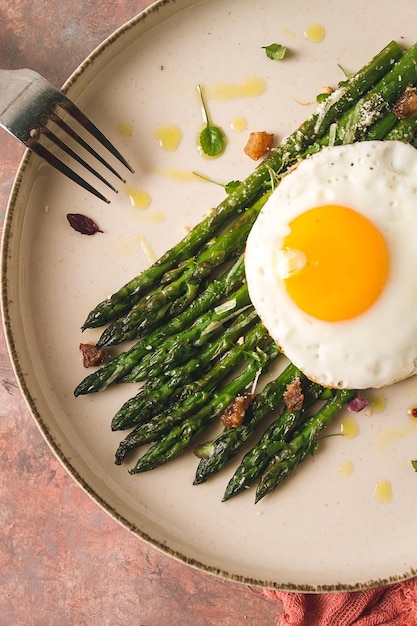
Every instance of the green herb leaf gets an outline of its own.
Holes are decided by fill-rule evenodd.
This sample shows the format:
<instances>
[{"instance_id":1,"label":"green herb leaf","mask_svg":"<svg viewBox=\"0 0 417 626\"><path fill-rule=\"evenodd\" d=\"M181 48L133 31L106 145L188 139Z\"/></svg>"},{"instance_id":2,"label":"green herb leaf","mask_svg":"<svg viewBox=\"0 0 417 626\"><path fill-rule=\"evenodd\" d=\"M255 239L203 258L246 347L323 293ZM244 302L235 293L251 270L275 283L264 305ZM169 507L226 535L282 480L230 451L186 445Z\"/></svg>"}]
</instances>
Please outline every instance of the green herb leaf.
<instances>
[{"instance_id":1,"label":"green herb leaf","mask_svg":"<svg viewBox=\"0 0 417 626\"><path fill-rule=\"evenodd\" d=\"M317 95L316 98L317 103L321 103L328 99L328 98L330 94L326 93L321 93Z\"/></svg>"},{"instance_id":2,"label":"green herb leaf","mask_svg":"<svg viewBox=\"0 0 417 626\"><path fill-rule=\"evenodd\" d=\"M211 156L217 156L223 151L224 147L224 136L222 130L218 127L209 124L200 132L200 144L203 151L206 155Z\"/></svg>"},{"instance_id":3,"label":"green herb leaf","mask_svg":"<svg viewBox=\"0 0 417 626\"><path fill-rule=\"evenodd\" d=\"M235 190L235 189L241 185L241 181L237 180L234 180L229 182L225 184L217 181L201 173L193 171L192 173L196 176L206 181L214 184L224 188L226 192L228 194Z\"/></svg>"},{"instance_id":4,"label":"green herb leaf","mask_svg":"<svg viewBox=\"0 0 417 626\"><path fill-rule=\"evenodd\" d=\"M339 63L338 66L344 75L346 79L350 79L351 78L353 74L344 69Z\"/></svg>"},{"instance_id":5,"label":"green herb leaf","mask_svg":"<svg viewBox=\"0 0 417 626\"><path fill-rule=\"evenodd\" d=\"M224 150L226 142L225 136L221 128L212 124L204 99L201 85L197 86L201 101L203 112L203 121L207 124L201 132L199 136L199 143L205 155L212 157L220 155Z\"/></svg>"},{"instance_id":6,"label":"green herb leaf","mask_svg":"<svg viewBox=\"0 0 417 626\"><path fill-rule=\"evenodd\" d=\"M287 47L276 43L274 43L267 46L262 47L265 51L267 57L275 61L279 61L284 59L287 51Z\"/></svg>"},{"instance_id":7,"label":"green herb leaf","mask_svg":"<svg viewBox=\"0 0 417 626\"><path fill-rule=\"evenodd\" d=\"M417 460L412 460L411 463L415 471L417 472Z\"/></svg>"},{"instance_id":8,"label":"green herb leaf","mask_svg":"<svg viewBox=\"0 0 417 626\"><path fill-rule=\"evenodd\" d=\"M235 181L231 181L224 186L226 193L230 193L240 186L241 185L241 181L237 180L233 180Z\"/></svg>"}]
</instances>

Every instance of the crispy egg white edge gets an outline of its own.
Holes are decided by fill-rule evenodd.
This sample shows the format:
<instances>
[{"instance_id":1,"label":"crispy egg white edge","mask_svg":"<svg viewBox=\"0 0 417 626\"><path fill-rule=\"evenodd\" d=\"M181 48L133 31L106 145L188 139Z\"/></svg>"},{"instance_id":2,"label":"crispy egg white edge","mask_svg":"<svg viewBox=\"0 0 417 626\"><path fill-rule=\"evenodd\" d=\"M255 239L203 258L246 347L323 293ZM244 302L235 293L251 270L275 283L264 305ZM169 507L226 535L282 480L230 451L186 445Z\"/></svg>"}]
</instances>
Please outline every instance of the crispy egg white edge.
<instances>
[{"instance_id":1,"label":"crispy egg white edge","mask_svg":"<svg viewBox=\"0 0 417 626\"><path fill-rule=\"evenodd\" d=\"M250 296L259 316L271 335L289 359L309 377L329 386L361 389L385 386L414 374L417 368L417 281L415 276L417 265L417 149L398 141L388 142L370 141L335 147L329 147L301 162L297 169L287 175L264 206L249 235L245 255L246 274ZM368 310L356 318L340 322L323 322L301 311L288 296L283 281L276 281L273 265L274 251L288 230L288 223L301 212L325 204L339 204L358 210L379 228L387 243L389 256L389 273L384 291Z\"/></svg>"}]
</instances>

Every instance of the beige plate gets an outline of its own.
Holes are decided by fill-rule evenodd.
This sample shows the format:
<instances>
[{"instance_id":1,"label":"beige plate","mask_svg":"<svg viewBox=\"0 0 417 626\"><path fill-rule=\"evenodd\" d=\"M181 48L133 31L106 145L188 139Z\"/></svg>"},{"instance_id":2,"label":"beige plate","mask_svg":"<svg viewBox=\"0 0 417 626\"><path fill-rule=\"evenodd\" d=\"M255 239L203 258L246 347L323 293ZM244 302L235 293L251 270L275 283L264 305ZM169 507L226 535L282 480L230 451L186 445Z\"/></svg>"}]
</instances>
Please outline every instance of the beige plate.
<instances>
[{"instance_id":1,"label":"beige plate","mask_svg":"<svg viewBox=\"0 0 417 626\"><path fill-rule=\"evenodd\" d=\"M85 61L66 85L69 94L109 134L137 169L128 182L129 190L145 190L153 200L146 210L132 206L125 188L106 207L29 154L24 158L10 202L4 231L2 280L4 317L10 352L23 393L47 441L70 472L101 506L140 537L185 562L231 579L274 587L313 591L360 588L411 577L417 567L415 524L417 517L417 477L409 462L417 455L417 429L406 413L417 401L417 385L414 379L369 397L386 403L384 411L355 417L360 430L357 438L334 437L323 442L318 455L310 460L281 489L255 506L253 489L222 505L221 496L235 464L201 487L192 487L196 460L191 453L153 472L133 477L112 462L121 435L110 431L111 416L132 393L132 387L122 386L88 397L73 398L73 390L85 374L78 349L79 341L95 341L98 332L79 332L88 310L148 265L141 242L145 240L157 256L174 243L211 207L223 199L223 188L187 176L194 169L220 182L244 178L255 166L242 152L248 134L230 128L244 116L249 130L269 130L282 137L309 115L316 92L343 78L338 63L348 71L357 70L393 38L411 45L417 10L411 0L398 0L394 9L388 0L311 1L257 0L162 0L118 31ZM196 150L196 137L202 123L196 84L205 86L213 119L228 133L227 152L217 160L206 160ZM72 230L65 219L68 212L81 212L95 219L104 232L88 238ZM162 149L153 133L167 123L180 127L183 141L173 153ZM261 47L277 41L290 47L287 58L281 64L268 59ZM375 484L390 480L393 500L383 503L374 496ZM316 22L327 32L321 44L307 39L303 31ZM231 98L230 86L242 86L244 97ZM221 100L215 90L225 83L229 97ZM252 92L257 83L267 87L260 96ZM132 133L118 131L120 123L132 129ZM338 419L332 432L341 431Z\"/></svg>"}]
</instances>

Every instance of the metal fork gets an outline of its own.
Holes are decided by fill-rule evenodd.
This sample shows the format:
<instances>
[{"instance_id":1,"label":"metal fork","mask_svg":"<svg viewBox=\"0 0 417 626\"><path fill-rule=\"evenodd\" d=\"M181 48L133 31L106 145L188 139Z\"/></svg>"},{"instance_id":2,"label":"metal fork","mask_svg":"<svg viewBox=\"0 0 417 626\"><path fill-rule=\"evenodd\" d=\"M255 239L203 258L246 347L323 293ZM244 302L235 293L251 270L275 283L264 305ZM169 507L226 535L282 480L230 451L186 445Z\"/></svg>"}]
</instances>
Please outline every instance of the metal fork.
<instances>
[{"instance_id":1,"label":"metal fork","mask_svg":"<svg viewBox=\"0 0 417 626\"><path fill-rule=\"evenodd\" d=\"M0 70L0 126L49 163L72 180L105 202L109 203L108 199L39 141L43 135L115 192L118 190L101 174L58 137L47 125L48 119L58 126L122 182L127 182L97 151L63 120L60 114L68 113L133 174L133 169L120 153L95 125L85 116L79 108L42 76L30 69Z\"/></svg>"}]
</instances>

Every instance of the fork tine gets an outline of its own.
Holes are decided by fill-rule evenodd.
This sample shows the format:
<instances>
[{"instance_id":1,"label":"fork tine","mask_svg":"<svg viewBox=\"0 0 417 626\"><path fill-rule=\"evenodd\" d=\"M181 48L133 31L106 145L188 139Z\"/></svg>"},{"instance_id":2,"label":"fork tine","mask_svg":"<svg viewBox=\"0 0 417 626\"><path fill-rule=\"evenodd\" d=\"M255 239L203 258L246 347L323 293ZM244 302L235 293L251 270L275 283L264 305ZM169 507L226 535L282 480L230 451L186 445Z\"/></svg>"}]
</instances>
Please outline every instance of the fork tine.
<instances>
[{"instance_id":1,"label":"fork tine","mask_svg":"<svg viewBox=\"0 0 417 626\"><path fill-rule=\"evenodd\" d=\"M27 142L27 147L37 154L52 166L89 192L101 200L109 204L110 202L107 198L75 172L35 139L31 137Z\"/></svg>"},{"instance_id":2,"label":"fork tine","mask_svg":"<svg viewBox=\"0 0 417 626\"><path fill-rule=\"evenodd\" d=\"M65 110L74 118L112 154L133 174L134 170L122 155L94 124L74 103L64 96L62 98L57 104Z\"/></svg>"},{"instance_id":3,"label":"fork tine","mask_svg":"<svg viewBox=\"0 0 417 626\"><path fill-rule=\"evenodd\" d=\"M57 114L52 113L48 117L77 142L103 165L117 177L121 182L126 183L126 179L118 172L89 144L77 133L61 118ZM103 178L102 180L108 184ZM96 175L98 173L94 172ZM113 190L115 188L111 187Z\"/></svg>"},{"instance_id":4,"label":"fork tine","mask_svg":"<svg viewBox=\"0 0 417 626\"><path fill-rule=\"evenodd\" d=\"M44 126L40 128L39 127L38 132L44 135L75 160L84 167L91 173L96 176L99 180L107 185L114 192L118 193L118 190L109 182L98 172L76 153L67 145L53 133L47 128Z\"/></svg>"},{"instance_id":5,"label":"fork tine","mask_svg":"<svg viewBox=\"0 0 417 626\"><path fill-rule=\"evenodd\" d=\"M85 189L104 201L109 202L106 197L56 156L39 141L39 136L44 135L112 190L117 192L116 188L101 174L76 153L74 144L67 146L65 140L54 134L53 129L47 125L46 119L56 124L103 166L120 180L126 182L111 164L107 163L105 157L100 155L96 150L99 146L91 147L87 136L67 124L67 120L58 115L58 107L69 115L94 138L110 152L109 156L113 157L133 173L133 169L122 155L84 113L66 96L35 71L29 69L13 70L0 70L0 126L11 134L61 172Z\"/></svg>"}]
</instances>

